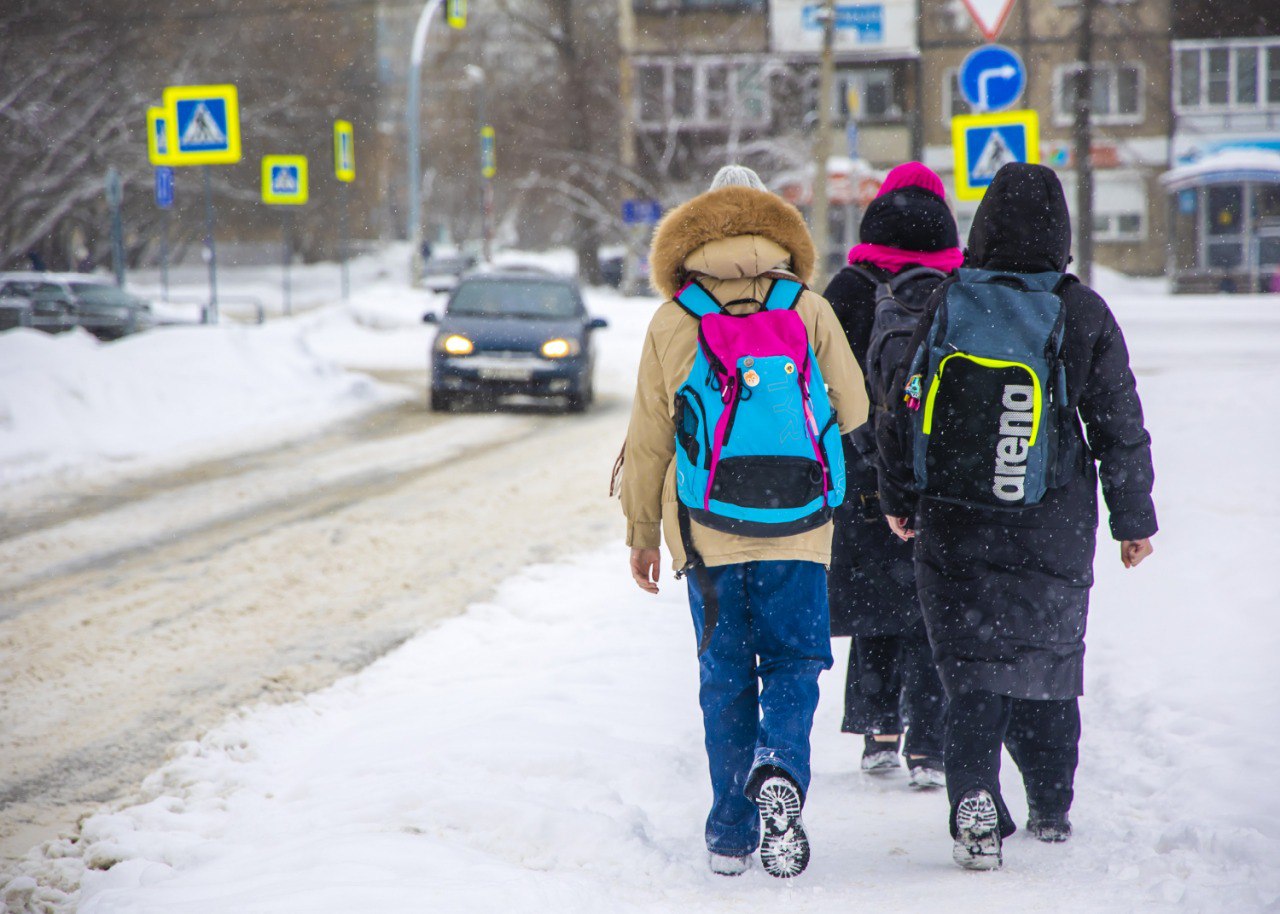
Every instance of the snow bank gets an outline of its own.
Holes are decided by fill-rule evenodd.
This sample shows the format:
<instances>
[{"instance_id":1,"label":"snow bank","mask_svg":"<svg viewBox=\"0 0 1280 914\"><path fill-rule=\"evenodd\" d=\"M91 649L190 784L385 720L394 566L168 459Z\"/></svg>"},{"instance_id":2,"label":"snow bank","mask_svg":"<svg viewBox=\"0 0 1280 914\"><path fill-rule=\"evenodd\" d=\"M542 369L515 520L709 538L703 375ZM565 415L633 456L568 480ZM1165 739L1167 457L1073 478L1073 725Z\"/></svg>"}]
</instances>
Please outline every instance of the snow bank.
<instances>
[{"instance_id":1,"label":"snow bank","mask_svg":"<svg viewBox=\"0 0 1280 914\"><path fill-rule=\"evenodd\" d=\"M309 348L296 321L257 326L170 327L104 345L82 331L54 337L24 329L0 334L0 486L61 470L93 468L124 461L176 460L194 453L241 449L303 432L386 402L397 395L369 379L344 371Z\"/></svg>"}]
</instances>

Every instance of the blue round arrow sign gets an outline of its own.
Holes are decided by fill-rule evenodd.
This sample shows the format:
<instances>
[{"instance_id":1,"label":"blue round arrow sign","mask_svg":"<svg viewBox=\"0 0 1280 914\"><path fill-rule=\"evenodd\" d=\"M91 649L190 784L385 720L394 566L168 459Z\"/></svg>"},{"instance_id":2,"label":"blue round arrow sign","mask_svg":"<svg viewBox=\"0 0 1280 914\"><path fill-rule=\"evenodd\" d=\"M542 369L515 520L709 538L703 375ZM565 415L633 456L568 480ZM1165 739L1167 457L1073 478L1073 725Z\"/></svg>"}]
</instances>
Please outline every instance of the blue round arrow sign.
<instances>
[{"instance_id":1,"label":"blue round arrow sign","mask_svg":"<svg viewBox=\"0 0 1280 914\"><path fill-rule=\"evenodd\" d=\"M1010 49L1000 45L987 45L971 52L962 63L958 79L961 92L967 102L980 112L990 112L1003 110L1014 105L1023 93L1026 83L1026 69L1019 55Z\"/></svg>"}]
</instances>

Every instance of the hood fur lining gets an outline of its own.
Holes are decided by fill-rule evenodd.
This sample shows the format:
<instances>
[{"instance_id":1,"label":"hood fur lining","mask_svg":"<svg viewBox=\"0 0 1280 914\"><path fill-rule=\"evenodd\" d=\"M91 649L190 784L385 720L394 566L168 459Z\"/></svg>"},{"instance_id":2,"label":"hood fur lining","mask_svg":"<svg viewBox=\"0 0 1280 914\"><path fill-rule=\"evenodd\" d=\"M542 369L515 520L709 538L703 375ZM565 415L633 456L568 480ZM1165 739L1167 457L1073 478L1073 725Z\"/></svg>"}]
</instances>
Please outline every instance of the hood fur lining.
<instances>
[{"instance_id":1,"label":"hood fur lining","mask_svg":"<svg viewBox=\"0 0 1280 914\"><path fill-rule=\"evenodd\" d=\"M650 251L651 282L655 290L665 298L671 299L687 280L686 259L704 245L723 239L751 235L762 236L778 244L790 255L792 271L807 284L811 279L817 253L800 211L774 194L743 187L726 187L699 195L668 213L658 226Z\"/></svg>"}]
</instances>

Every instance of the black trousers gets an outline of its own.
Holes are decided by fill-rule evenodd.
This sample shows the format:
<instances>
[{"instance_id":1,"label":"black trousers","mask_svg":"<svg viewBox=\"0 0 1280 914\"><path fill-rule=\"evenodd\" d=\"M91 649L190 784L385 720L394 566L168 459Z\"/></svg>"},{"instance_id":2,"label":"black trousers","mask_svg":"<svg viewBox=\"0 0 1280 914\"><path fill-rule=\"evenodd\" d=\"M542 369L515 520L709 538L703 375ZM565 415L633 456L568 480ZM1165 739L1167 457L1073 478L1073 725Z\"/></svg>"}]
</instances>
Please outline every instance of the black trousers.
<instances>
[{"instance_id":1,"label":"black trousers","mask_svg":"<svg viewBox=\"0 0 1280 914\"><path fill-rule=\"evenodd\" d=\"M951 695L946 733L945 763L948 794L951 804L951 831L955 836L955 811L960 799L972 789L985 788L995 800L1000 815L1002 834L1007 837L1017 829L1000 793L999 778L1002 744L1007 747L1022 775L1029 807L1042 814L1066 813L1072 804L1074 775L1077 766L1080 723L1078 700L1039 700L1016 699L982 690Z\"/></svg>"},{"instance_id":2,"label":"black trousers","mask_svg":"<svg viewBox=\"0 0 1280 914\"><path fill-rule=\"evenodd\" d=\"M845 710L842 728L843 732L869 734L906 734L904 753L942 759L947 709L947 701L933 661L927 639L908 636L882 636L878 637L854 637L850 651L845 688Z\"/></svg>"}]
</instances>

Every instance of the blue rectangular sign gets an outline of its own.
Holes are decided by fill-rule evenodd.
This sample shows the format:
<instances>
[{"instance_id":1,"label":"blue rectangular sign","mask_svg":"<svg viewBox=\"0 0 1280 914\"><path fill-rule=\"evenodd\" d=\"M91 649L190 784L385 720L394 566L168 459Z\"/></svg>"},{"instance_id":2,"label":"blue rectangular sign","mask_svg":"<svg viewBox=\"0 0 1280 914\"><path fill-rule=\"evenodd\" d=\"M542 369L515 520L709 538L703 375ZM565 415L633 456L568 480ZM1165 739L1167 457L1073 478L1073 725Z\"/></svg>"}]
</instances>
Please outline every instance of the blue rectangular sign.
<instances>
[{"instance_id":1,"label":"blue rectangular sign","mask_svg":"<svg viewBox=\"0 0 1280 914\"><path fill-rule=\"evenodd\" d=\"M160 166L155 168L155 201L157 206L166 210L172 206L174 199L174 171L172 167Z\"/></svg>"},{"instance_id":2,"label":"blue rectangular sign","mask_svg":"<svg viewBox=\"0 0 1280 914\"><path fill-rule=\"evenodd\" d=\"M660 221L662 214L661 204L655 200L647 200L631 199L623 201L623 223L628 224L648 224Z\"/></svg>"},{"instance_id":3,"label":"blue rectangular sign","mask_svg":"<svg viewBox=\"0 0 1280 914\"><path fill-rule=\"evenodd\" d=\"M884 40L884 6L879 4L836 4L835 29L855 32L859 44L882 44ZM812 4L804 7L802 15L802 25L805 30L822 30L822 24L819 14L823 8L822 4Z\"/></svg>"}]
</instances>

